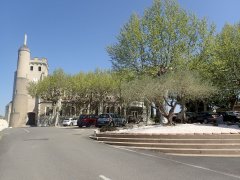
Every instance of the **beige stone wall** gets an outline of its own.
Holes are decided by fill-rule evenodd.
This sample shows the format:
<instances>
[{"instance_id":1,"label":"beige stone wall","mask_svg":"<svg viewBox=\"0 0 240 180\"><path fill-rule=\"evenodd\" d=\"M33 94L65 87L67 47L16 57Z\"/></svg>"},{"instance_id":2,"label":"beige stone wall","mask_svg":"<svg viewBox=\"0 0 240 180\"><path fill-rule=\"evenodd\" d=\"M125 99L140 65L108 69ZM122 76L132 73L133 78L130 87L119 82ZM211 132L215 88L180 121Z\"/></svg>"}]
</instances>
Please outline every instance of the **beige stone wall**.
<instances>
[{"instance_id":1,"label":"beige stone wall","mask_svg":"<svg viewBox=\"0 0 240 180\"><path fill-rule=\"evenodd\" d=\"M39 107L39 109L40 115L44 115L45 116L47 112L47 109L52 109L52 103L48 102L44 102L46 103L41 103Z\"/></svg>"},{"instance_id":2,"label":"beige stone wall","mask_svg":"<svg viewBox=\"0 0 240 180\"><path fill-rule=\"evenodd\" d=\"M9 123L10 119L10 116L12 108L12 102L10 102L5 108L5 118L8 123Z\"/></svg>"},{"instance_id":3,"label":"beige stone wall","mask_svg":"<svg viewBox=\"0 0 240 180\"><path fill-rule=\"evenodd\" d=\"M29 77L27 78L31 81L35 81L36 82L42 79L47 76L48 76L48 68L47 59L45 58L33 58L35 59L31 59L29 63L28 75ZM31 68L32 66L32 70Z\"/></svg>"},{"instance_id":4,"label":"beige stone wall","mask_svg":"<svg viewBox=\"0 0 240 180\"><path fill-rule=\"evenodd\" d=\"M14 85L13 97L12 110L10 117L10 126L15 127L21 127L25 125L27 120L28 99L27 84L28 86L28 69L30 58L30 51L26 45L24 45L19 49L18 54L18 61L16 75Z\"/></svg>"},{"instance_id":5,"label":"beige stone wall","mask_svg":"<svg viewBox=\"0 0 240 180\"><path fill-rule=\"evenodd\" d=\"M9 126L8 125L8 124L6 120L2 119L0 119L0 131L1 131Z\"/></svg>"},{"instance_id":6,"label":"beige stone wall","mask_svg":"<svg viewBox=\"0 0 240 180\"><path fill-rule=\"evenodd\" d=\"M24 46L20 48L18 54L18 58L17 73L17 77L26 78L27 78L28 71L27 67L28 69L28 65L30 60L30 50L26 47Z\"/></svg>"},{"instance_id":7,"label":"beige stone wall","mask_svg":"<svg viewBox=\"0 0 240 180\"><path fill-rule=\"evenodd\" d=\"M27 89L28 81L26 78L18 77L17 76L16 83L16 87L14 96L13 101L12 108L12 112L10 118L10 126L15 127L21 127L25 125L27 121L27 116L28 100Z\"/></svg>"},{"instance_id":8,"label":"beige stone wall","mask_svg":"<svg viewBox=\"0 0 240 180\"><path fill-rule=\"evenodd\" d=\"M39 82L37 81L41 80L48 75L48 68L47 59L45 58L34 58L30 60L29 65L28 74L28 78L29 82L33 81L35 82ZM32 98L29 94L28 99L28 112L35 112L37 115L38 111L38 103L39 103L37 99L36 98Z\"/></svg>"}]
</instances>

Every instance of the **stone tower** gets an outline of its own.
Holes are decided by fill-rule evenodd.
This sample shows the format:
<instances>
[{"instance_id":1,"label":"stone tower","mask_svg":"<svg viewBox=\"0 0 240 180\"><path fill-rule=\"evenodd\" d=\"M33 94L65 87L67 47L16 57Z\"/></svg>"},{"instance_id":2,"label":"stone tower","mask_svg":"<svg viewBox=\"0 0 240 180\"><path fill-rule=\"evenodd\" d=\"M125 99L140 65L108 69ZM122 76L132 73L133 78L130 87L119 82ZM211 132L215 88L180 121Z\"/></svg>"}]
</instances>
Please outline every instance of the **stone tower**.
<instances>
[{"instance_id":1,"label":"stone tower","mask_svg":"<svg viewBox=\"0 0 240 180\"><path fill-rule=\"evenodd\" d=\"M27 118L28 104L28 94L27 90L28 82L28 73L30 58L30 51L28 47L27 46L27 37L25 34L24 45L19 48L18 52L18 56L17 71L15 72L14 87L13 92L12 109L10 117L10 126L15 127L21 127L26 125Z\"/></svg>"},{"instance_id":2,"label":"stone tower","mask_svg":"<svg viewBox=\"0 0 240 180\"><path fill-rule=\"evenodd\" d=\"M36 97L31 97L28 93L27 88L30 82L37 82L43 80L48 74L48 62L46 58L39 58L35 57L31 60L30 51L27 45L27 37L25 34L24 45L19 48L18 53L18 58L17 69L14 75L14 85L13 89L12 102L10 102L6 108L7 119L9 123L9 126L16 127L22 127L26 125L36 126L41 116L46 115L48 109L51 109L51 102L43 102L40 98Z\"/></svg>"}]
</instances>

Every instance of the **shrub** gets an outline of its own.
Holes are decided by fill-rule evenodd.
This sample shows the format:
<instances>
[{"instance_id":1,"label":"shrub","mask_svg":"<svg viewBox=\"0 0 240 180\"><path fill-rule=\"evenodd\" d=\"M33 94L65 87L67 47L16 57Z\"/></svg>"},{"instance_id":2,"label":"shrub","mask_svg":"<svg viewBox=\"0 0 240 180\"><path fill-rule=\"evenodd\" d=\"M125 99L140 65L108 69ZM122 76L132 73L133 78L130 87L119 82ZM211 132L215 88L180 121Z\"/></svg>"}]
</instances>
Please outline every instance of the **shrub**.
<instances>
[{"instance_id":1,"label":"shrub","mask_svg":"<svg viewBox=\"0 0 240 180\"><path fill-rule=\"evenodd\" d=\"M116 131L118 129L116 127L110 126L104 126L100 128L100 132L112 131Z\"/></svg>"}]
</instances>

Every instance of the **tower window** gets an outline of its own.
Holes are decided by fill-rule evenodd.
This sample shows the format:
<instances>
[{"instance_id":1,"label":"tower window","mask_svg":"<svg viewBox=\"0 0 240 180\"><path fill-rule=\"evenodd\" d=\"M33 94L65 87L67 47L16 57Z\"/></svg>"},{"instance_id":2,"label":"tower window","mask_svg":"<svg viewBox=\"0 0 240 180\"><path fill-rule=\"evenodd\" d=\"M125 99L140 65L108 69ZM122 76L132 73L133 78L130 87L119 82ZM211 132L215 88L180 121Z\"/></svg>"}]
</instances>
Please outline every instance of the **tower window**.
<instances>
[{"instance_id":1,"label":"tower window","mask_svg":"<svg viewBox=\"0 0 240 180\"><path fill-rule=\"evenodd\" d=\"M39 65L38 70L39 71L41 71L41 67Z\"/></svg>"},{"instance_id":2,"label":"tower window","mask_svg":"<svg viewBox=\"0 0 240 180\"><path fill-rule=\"evenodd\" d=\"M30 66L30 70L33 71L33 66Z\"/></svg>"}]
</instances>

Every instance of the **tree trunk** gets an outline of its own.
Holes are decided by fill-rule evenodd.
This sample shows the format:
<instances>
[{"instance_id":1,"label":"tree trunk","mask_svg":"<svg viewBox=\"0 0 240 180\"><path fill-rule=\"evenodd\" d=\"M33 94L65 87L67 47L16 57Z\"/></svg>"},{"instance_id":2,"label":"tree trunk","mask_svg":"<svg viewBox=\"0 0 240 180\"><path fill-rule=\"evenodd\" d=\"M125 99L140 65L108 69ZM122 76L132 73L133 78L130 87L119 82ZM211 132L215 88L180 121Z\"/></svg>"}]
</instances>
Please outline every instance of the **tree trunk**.
<instances>
[{"instance_id":1,"label":"tree trunk","mask_svg":"<svg viewBox=\"0 0 240 180\"><path fill-rule=\"evenodd\" d=\"M55 126L59 126L59 114L61 110L62 106L62 99L61 98L57 101L56 106L56 115Z\"/></svg>"},{"instance_id":2,"label":"tree trunk","mask_svg":"<svg viewBox=\"0 0 240 180\"><path fill-rule=\"evenodd\" d=\"M168 120L167 124L169 125L173 125L174 124L172 120L174 113L175 108L177 104L177 102L175 102L171 107L168 113L167 111L163 106L163 104L161 108L161 106L159 106L159 110L162 115L163 116Z\"/></svg>"},{"instance_id":3,"label":"tree trunk","mask_svg":"<svg viewBox=\"0 0 240 180\"><path fill-rule=\"evenodd\" d=\"M204 106L204 112L207 112L207 103L205 102L203 102Z\"/></svg>"},{"instance_id":4,"label":"tree trunk","mask_svg":"<svg viewBox=\"0 0 240 180\"><path fill-rule=\"evenodd\" d=\"M180 114L181 112L181 117L180 115L181 119L181 123L185 123L187 119L186 116L186 112L187 108L186 107L186 103L185 99L182 99L181 106L182 106L181 109L182 107Z\"/></svg>"},{"instance_id":5,"label":"tree trunk","mask_svg":"<svg viewBox=\"0 0 240 180\"><path fill-rule=\"evenodd\" d=\"M53 111L52 118L51 122L52 120L51 124L55 123L56 125L55 121L56 123L56 113L57 115L56 111L57 113L56 107L57 109L56 104L53 104ZM54 121L53 122L53 120L54 120Z\"/></svg>"},{"instance_id":6,"label":"tree trunk","mask_svg":"<svg viewBox=\"0 0 240 180\"><path fill-rule=\"evenodd\" d=\"M90 114L90 110L91 106L89 102L87 108L87 114Z\"/></svg>"}]
</instances>

